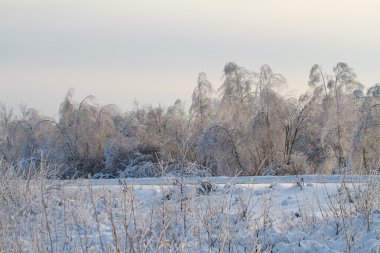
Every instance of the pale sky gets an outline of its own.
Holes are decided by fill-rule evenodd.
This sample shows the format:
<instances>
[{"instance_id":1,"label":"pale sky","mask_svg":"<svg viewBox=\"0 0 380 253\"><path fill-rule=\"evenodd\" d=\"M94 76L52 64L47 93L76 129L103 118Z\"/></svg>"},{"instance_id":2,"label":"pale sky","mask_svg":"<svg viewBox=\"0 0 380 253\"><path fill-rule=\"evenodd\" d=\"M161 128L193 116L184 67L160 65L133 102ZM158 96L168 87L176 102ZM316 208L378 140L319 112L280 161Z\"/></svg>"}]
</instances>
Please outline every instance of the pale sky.
<instances>
[{"instance_id":1,"label":"pale sky","mask_svg":"<svg viewBox=\"0 0 380 253\"><path fill-rule=\"evenodd\" d=\"M380 81L380 0L320 0L316 1L300 0L151 0L0 0L0 101L14 107L23 103L50 116L57 115L60 104L69 88L75 88L74 99L79 100L90 94L95 96L100 104L116 103L124 110L131 109L134 100L144 103L170 105L178 98L184 100L189 107L192 92L199 72L205 71L215 88L220 87L223 65L231 60L251 70L257 70L262 64L269 64L275 72L283 74L288 81L289 94L296 94L306 89L309 71L313 64L319 63L328 73L336 63L342 61L353 67L361 82L368 86Z\"/></svg>"}]
</instances>

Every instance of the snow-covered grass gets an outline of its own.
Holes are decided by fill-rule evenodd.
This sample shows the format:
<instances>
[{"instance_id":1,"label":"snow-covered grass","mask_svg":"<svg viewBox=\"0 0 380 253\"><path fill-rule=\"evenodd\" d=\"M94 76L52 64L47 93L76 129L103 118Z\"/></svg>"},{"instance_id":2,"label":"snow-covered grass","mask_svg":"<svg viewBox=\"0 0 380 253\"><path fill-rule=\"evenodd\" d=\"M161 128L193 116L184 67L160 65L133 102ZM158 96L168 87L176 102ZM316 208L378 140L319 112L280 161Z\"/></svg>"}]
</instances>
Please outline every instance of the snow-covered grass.
<instances>
[{"instance_id":1,"label":"snow-covered grass","mask_svg":"<svg viewBox=\"0 0 380 253\"><path fill-rule=\"evenodd\" d=\"M377 176L359 177L320 176L290 177L200 178L180 178L60 181L46 181L42 175L17 176L3 168L0 179L0 252L284 252L380 252L380 190Z\"/></svg>"}]
</instances>

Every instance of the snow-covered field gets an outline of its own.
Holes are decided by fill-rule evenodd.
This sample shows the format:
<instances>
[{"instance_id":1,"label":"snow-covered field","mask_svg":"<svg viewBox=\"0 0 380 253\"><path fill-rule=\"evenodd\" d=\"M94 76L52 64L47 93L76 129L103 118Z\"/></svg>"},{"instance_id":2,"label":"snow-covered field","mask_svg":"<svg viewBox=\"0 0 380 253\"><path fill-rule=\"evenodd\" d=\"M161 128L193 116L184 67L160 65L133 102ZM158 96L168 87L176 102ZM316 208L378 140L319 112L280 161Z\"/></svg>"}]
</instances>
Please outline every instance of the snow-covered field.
<instances>
[{"instance_id":1,"label":"snow-covered field","mask_svg":"<svg viewBox=\"0 0 380 253\"><path fill-rule=\"evenodd\" d=\"M288 177L184 178L62 181L40 181L2 180L0 187L0 252L7 252L380 252L380 192L377 177L304 176Z\"/></svg>"}]
</instances>

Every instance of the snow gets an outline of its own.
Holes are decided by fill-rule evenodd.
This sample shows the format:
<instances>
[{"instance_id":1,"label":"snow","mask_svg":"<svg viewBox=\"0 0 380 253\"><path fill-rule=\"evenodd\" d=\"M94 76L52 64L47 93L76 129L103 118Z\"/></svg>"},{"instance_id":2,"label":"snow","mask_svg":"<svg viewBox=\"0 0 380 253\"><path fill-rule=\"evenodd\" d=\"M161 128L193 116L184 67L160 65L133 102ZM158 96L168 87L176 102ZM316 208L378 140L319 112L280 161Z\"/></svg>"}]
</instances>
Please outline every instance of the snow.
<instances>
[{"instance_id":1,"label":"snow","mask_svg":"<svg viewBox=\"0 0 380 253\"><path fill-rule=\"evenodd\" d=\"M279 182L282 183L295 183L301 180L302 177L305 183L306 182L310 184L314 182L323 183L338 183L343 181L354 182L362 182L367 180L368 176L352 175L301 175L297 176L259 176L251 177L253 176L230 177L221 176L215 177L186 177L186 184L197 184L205 179L210 180L216 184L275 184ZM130 185L158 185L169 184L179 179L179 177L173 177L149 178L124 178L123 181ZM50 181L50 183L61 184L87 184L91 181L91 185L119 185L120 179L95 179L93 180L81 180L79 183L78 180L64 180ZM370 176L373 177L380 178L377 176Z\"/></svg>"},{"instance_id":2,"label":"snow","mask_svg":"<svg viewBox=\"0 0 380 253\"><path fill-rule=\"evenodd\" d=\"M282 252L380 252L380 216L378 179L358 176L343 177L339 176L286 176L284 177L242 177L230 178L226 177L204 178L154 178L111 180L48 181L39 196L39 182L32 182L31 186L37 186L30 193L34 199L23 199L20 194L21 201L0 209L1 217L8 216L4 211L12 212L13 218L0 224L9 226L13 232L3 234L3 250L7 251L16 246L24 252L37 251L86 252L143 252Z\"/></svg>"}]
</instances>

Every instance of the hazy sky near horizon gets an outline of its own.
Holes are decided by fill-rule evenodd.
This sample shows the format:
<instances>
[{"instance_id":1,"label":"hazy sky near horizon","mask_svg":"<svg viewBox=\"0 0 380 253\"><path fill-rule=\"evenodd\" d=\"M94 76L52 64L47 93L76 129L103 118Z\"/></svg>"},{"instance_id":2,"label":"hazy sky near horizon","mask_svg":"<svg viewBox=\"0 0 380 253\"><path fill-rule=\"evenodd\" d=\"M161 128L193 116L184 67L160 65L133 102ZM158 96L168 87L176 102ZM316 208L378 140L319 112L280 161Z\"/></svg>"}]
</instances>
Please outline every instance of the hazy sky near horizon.
<instances>
[{"instance_id":1,"label":"hazy sky near horizon","mask_svg":"<svg viewBox=\"0 0 380 253\"><path fill-rule=\"evenodd\" d=\"M380 81L380 0L320 0L316 1L298 0L159 0L10 0L0 0L0 100L13 107L23 103L50 116L57 115L60 104L69 88L75 88L74 98L78 101L90 94L95 96L100 104L116 103L124 110L130 109L134 100L144 103L170 105L178 98L184 100L189 107L192 92L199 72L205 71L216 89L221 84L222 70L225 63L232 61L251 70L257 70L262 64L269 64L275 72L283 74L287 78L289 94L296 94L306 89L309 71L314 62L320 64L328 73L336 63L342 61L353 67L362 83L368 86Z\"/></svg>"}]
</instances>

